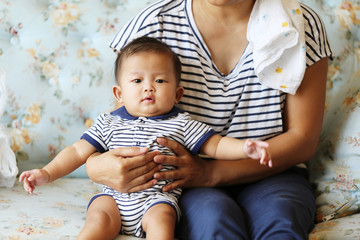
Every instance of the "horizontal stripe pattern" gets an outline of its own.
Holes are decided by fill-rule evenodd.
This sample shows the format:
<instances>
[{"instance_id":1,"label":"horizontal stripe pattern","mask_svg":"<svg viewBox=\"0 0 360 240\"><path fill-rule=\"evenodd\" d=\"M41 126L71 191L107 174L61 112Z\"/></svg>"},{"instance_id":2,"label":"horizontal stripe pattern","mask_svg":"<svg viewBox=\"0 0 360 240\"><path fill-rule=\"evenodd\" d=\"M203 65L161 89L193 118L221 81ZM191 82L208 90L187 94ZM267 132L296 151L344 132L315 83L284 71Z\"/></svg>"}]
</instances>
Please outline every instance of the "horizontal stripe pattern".
<instances>
[{"instance_id":1,"label":"horizontal stripe pattern","mask_svg":"<svg viewBox=\"0 0 360 240\"><path fill-rule=\"evenodd\" d=\"M100 152L111 150L118 147L127 147L136 146L149 148L149 152L154 151L159 151L164 155L175 155L171 150L157 143L156 139L159 137L164 137L178 142L196 154L201 146L214 132L210 127L203 123L196 121L190 119L190 115L173 108L174 114L172 112L163 117L159 116L152 118L140 117L138 118L128 115L124 106L110 114L101 114L95 124L83 134L82 138L91 144ZM162 193L162 187L171 182L168 180L159 180L156 185L143 191L134 193L120 193L106 186L103 186L103 194L109 194L114 198L118 205L122 218L122 233L139 237L143 237L144 235L141 225L142 218L147 209L155 204L164 203L171 205L176 211L179 220L180 215L180 210L177 204L177 199L180 197L182 190L178 188L166 193ZM161 171L174 170L174 166L164 165Z\"/></svg>"},{"instance_id":2,"label":"horizontal stripe pattern","mask_svg":"<svg viewBox=\"0 0 360 240\"><path fill-rule=\"evenodd\" d=\"M282 133L283 129L282 115L286 97L286 93L265 87L260 84L254 71L252 49L248 46L231 73L224 75L218 70L212 60L211 55L202 39L200 34L196 27L191 11L191 0L162 0L154 3L139 13L118 33L109 45L117 52L132 39L142 36L151 36L167 43L179 56L182 63L181 85L185 88L185 92L179 106L191 114L192 118L210 125L217 133L241 139L249 138L262 139L267 139ZM306 5L301 4L303 14L305 22L306 50L306 63L308 67L325 57L333 57L324 26L319 16ZM129 209L126 213L129 217L125 224L125 234L130 233L141 215L135 203L121 200L117 203ZM144 133L138 133L134 139L131 132L126 132L125 138L117 138L112 148L121 142L124 146L141 145L149 146ZM105 136L114 135L114 131L99 127L99 132ZM197 134L187 134L191 139L196 138ZM100 143L96 143L97 147L107 149ZM139 195L139 202L143 202L143 195ZM176 133L173 138L180 141ZM161 129L166 129L170 126L162 126ZM155 188L147 191L159 191ZM159 151L169 151L164 148Z\"/></svg>"},{"instance_id":3,"label":"horizontal stripe pattern","mask_svg":"<svg viewBox=\"0 0 360 240\"><path fill-rule=\"evenodd\" d=\"M144 35L154 37L168 44L179 56L182 63L182 75L181 84L184 88L185 92L179 106L190 113L193 119L209 124L217 133L241 139L249 138L262 139L267 139L279 134L283 131L282 116L286 95L280 91L264 87L259 82L253 68L253 58L252 49L248 46L241 58L230 74L224 75L220 73L211 59L211 55L203 41L199 32L196 27L191 11L191 0L165 0L156 2L138 14L118 33L110 44L110 47L117 51L132 39ZM323 24L320 18L307 6L301 5L304 14L307 50L307 67L324 57L332 55Z\"/></svg>"},{"instance_id":4,"label":"horizontal stripe pattern","mask_svg":"<svg viewBox=\"0 0 360 240\"><path fill-rule=\"evenodd\" d=\"M81 138L87 141L95 147L99 152L103 152L114 149L118 147L130 147L134 146L141 147L147 147L149 152L155 151L159 151L164 155L175 155L171 150L157 143L156 138L162 137L177 141L195 154L206 140L215 133L208 125L191 119L189 114L181 111L175 108L170 113L165 116L157 116L152 118L140 117L136 118L129 115L124 106L110 114L104 114L100 115L95 124L85 132ZM139 219L142 215L140 209L143 209L142 205L148 203L151 197L151 203L157 202L157 196L162 195L162 187L170 183L170 180L159 180L156 185L143 191L131 194L123 193L119 193L106 186L103 186L104 193L113 194L115 199L124 218L129 223L124 223L125 229L132 229L134 231L132 223ZM182 190L178 188L167 193L176 199L180 197ZM174 166L164 165L161 171L173 170ZM134 219L131 218L134 214Z\"/></svg>"},{"instance_id":5,"label":"horizontal stripe pattern","mask_svg":"<svg viewBox=\"0 0 360 240\"><path fill-rule=\"evenodd\" d=\"M178 221L180 220L181 212L178 206L178 197L176 197L171 193L168 192L164 193L158 191L151 193L138 192L134 193L120 193L106 186L103 186L103 193L98 195L109 195L113 197L117 204L120 211L121 217L121 233L127 235L133 235L137 237L145 237L144 231L142 227L142 219L146 211L151 207L157 204L167 204L173 207L176 212Z\"/></svg>"},{"instance_id":6,"label":"horizontal stripe pattern","mask_svg":"<svg viewBox=\"0 0 360 240\"><path fill-rule=\"evenodd\" d=\"M160 118L152 119L144 117L140 117L134 120L123 118L117 115L109 114L104 114L100 115L95 124L85 132L81 138L86 140L96 148L100 153L120 147L130 147L134 146L141 147L147 147L151 153L151 151L159 151L166 155L174 155L174 153L169 149L157 143L156 139L160 137L168 138L177 142L184 146L192 152L196 154L204 141L214 134L212 129L207 124L190 119L190 115L187 113L180 113L165 119Z\"/></svg>"}]
</instances>

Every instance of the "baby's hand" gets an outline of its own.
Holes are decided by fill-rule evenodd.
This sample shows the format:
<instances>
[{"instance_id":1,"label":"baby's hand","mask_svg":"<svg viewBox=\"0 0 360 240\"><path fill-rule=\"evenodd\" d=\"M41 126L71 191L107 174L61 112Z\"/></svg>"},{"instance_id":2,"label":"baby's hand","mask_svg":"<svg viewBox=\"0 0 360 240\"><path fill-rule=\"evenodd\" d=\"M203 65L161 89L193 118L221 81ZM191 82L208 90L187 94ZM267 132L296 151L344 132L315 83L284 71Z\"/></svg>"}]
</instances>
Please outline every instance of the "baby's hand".
<instances>
[{"instance_id":1,"label":"baby's hand","mask_svg":"<svg viewBox=\"0 0 360 240\"><path fill-rule=\"evenodd\" d=\"M269 153L268 148L269 144L267 142L254 140L247 139L245 142L244 147L244 151L248 156L249 157L253 159L258 159L260 160L260 164L265 165L269 165L267 166L272 167L273 165L270 152Z\"/></svg>"},{"instance_id":2,"label":"baby's hand","mask_svg":"<svg viewBox=\"0 0 360 240\"><path fill-rule=\"evenodd\" d=\"M34 170L25 171L20 175L19 180L20 182L24 181L24 188L28 193L32 194L35 188L35 186L40 186L48 182L50 176L49 175L47 171L43 169L32 169Z\"/></svg>"}]
</instances>

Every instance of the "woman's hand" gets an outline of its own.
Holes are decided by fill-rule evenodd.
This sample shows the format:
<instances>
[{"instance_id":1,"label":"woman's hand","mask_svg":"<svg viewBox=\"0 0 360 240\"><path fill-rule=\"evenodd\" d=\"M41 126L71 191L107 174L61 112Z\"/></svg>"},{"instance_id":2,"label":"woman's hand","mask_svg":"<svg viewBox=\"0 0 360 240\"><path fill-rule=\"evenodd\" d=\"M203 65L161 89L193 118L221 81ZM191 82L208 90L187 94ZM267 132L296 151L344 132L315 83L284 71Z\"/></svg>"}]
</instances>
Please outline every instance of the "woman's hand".
<instances>
[{"instance_id":1,"label":"woman's hand","mask_svg":"<svg viewBox=\"0 0 360 240\"><path fill-rule=\"evenodd\" d=\"M154 174L154 178L159 180L161 179L170 180L174 181L163 187L163 191L170 191L176 188L183 187L188 187L209 186L211 185L209 181L211 180L211 168L209 163L197 156L193 155L189 152L181 145L175 141L163 138L158 138L157 141L160 144L172 150L177 156L158 155L154 157L154 162L158 164L164 164L171 165L177 167L176 169L167 171L157 172Z\"/></svg>"},{"instance_id":2,"label":"woman's hand","mask_svg":"<svg viewBox=\"0 0 360 240\"><path fill-rule=\"evenodd\" d=\"M121 147L101 154L97 153L93 154L87 161L86 165L86 169L89 176L94 182L100 183L110 187L120 192L127 193L145 190L146 189L156 184L158 180L153 179L153 175L160 170L159 169L158 164L153 161L154 157L160 154L159 152L153 152L147 153L148 149L146 148L128 147L130 148Z\"/></svg>"}]
</instances>

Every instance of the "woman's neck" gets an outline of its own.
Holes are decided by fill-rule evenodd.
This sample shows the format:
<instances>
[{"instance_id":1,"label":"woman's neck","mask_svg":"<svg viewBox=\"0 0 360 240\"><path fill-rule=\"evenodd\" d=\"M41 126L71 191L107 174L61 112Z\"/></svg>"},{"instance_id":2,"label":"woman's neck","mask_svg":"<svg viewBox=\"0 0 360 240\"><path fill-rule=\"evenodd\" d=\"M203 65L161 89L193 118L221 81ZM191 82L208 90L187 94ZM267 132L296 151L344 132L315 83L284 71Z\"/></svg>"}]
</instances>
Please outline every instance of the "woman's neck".
<instances>
[{"instance_id":1,"label":"woman's neck","mask_svg":"<svg viewBox=\"0 0 360 240\"><path fill-rule=\"evenodd\" d=\"M193 0L193 12L195 20L201 18L206 19L209 23L213 23L217 25L221 25L223 27L230 27L236 25L240 23L247 23L255 2L255 0L240 0L226 1L227 3L223 3L224 1L215 0Z\"/></svg>"},{"instance_id":2,"label":"woman's neck","mask_svg":"<svg viewBox=\"0 0 360 240\"><path fill-rule=\"evenodd\" d=\"M246 35L249 18L252 11L255 0L193 0L192 5L192 10L195 22L202 37L210 52L213 61L221 73L226 75L230 73L241 57L248 43Z\"/></svg>"}]
</instances>

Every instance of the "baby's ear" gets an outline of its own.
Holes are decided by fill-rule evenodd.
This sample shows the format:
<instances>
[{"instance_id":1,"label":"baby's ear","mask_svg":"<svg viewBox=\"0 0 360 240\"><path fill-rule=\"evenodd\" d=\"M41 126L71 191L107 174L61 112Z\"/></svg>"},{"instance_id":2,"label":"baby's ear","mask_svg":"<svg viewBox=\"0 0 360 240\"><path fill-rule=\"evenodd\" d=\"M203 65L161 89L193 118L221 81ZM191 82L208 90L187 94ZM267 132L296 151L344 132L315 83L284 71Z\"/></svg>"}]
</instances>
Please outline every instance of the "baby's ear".
<instances>
[{"instance_id":1,"label":"baby's ear","mask_svg":"<svg viewBox=\"0 0 360 240\"><path fill-rule=\"evenodd\" d=\"M178 103L182 97L184 92L184 88L180 86L179 86L176 91L176 96L175 103Z\"/></svg>"},{"instance_id":2,"label":"baby's ear","mask_svg":"<svg viewBox=\"0 0 360 240\"><path fill-rule=\"evenodd\" d=\"M112 88L114 96L119 103L120 103L124 102L122 101L122 97L121 93L122 95L121 89L119 85L114 85L116 86L112 86L114 87Z\"/></svg>"}]
</instances>

